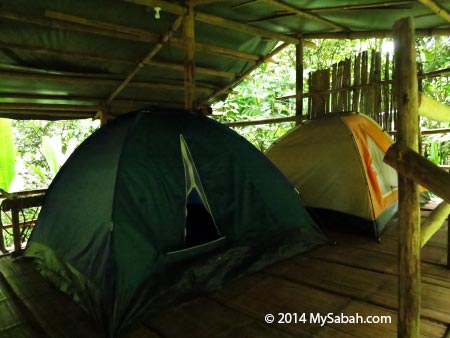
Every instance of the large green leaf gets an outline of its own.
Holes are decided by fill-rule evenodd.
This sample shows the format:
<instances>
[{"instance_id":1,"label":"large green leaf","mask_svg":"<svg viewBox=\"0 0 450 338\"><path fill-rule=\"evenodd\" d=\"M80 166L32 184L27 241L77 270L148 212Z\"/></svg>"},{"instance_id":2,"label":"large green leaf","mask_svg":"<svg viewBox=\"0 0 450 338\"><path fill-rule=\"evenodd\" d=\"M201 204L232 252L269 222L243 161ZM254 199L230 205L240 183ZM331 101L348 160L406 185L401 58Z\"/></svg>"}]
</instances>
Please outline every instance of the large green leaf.
<instances>
[{"instance_id":1,"label":"large green leaf","mask_svg":"<svg viewBox=\"0 0 450 338\"><path fill-rule=\"evenodd\" d=\"M42 136L42 150L53 177L54 177L59 170L62 163L62 142L60 136L54 136L51 138L47 136Z\"/></svg>"},{"instance_id":2,"label":"large green leaf","mask_svg":"<svg viewBox=\"0 0 450 338\"><path fill-rule=\"evenodd\" d=\"M15 153L12 133L12 129L10 123L8 119L0 119L0 190L8 191L13 180L15 175Z\"/></svg>"}]
</instances>

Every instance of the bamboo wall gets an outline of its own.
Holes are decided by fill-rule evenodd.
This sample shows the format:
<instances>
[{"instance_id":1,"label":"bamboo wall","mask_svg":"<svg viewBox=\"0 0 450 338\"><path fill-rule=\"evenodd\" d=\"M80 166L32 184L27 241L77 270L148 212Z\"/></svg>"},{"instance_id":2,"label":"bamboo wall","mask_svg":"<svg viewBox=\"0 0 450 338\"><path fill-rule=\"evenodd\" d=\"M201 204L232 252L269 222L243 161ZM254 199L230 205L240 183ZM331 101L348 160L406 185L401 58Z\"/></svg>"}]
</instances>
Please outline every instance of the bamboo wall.
<instances>
[{"instance_id":1,"label":"bamboo wall","mask_svg":"<svg viewBox=\"0 0 450 338\"><path fill-rule=\"evenodd\" d=\"M350 59L350 58L333 65L331 68L310 73L308 81L309 92L308 99L308 112L309 118L316 118L323 114L347 111L353 111L367 114L375 120L387 131L395 130L395 110L392 89L393 60L389 54L382 57L381 53L376 51L365 51Z\"/></svg>"}]
</instances>

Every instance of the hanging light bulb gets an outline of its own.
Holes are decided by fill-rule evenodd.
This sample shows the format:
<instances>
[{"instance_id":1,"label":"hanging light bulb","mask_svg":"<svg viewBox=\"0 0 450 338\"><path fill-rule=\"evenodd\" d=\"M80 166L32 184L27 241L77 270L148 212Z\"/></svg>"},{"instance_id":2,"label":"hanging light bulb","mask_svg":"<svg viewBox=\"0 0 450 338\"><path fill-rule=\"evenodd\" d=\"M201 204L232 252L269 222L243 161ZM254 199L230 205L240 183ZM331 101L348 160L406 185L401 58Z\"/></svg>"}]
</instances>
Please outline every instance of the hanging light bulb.
<instances>
[{"instance_id":1,"label":"hanging light bulb","mask_svg":"<svg viewBox=\"0 0 450 338\"><path fill-rule=\"evenodd\" d=\"M160 19L160 15L161 7L154 7L155 13L155 19Z\"/></svg>"}]
</instances>

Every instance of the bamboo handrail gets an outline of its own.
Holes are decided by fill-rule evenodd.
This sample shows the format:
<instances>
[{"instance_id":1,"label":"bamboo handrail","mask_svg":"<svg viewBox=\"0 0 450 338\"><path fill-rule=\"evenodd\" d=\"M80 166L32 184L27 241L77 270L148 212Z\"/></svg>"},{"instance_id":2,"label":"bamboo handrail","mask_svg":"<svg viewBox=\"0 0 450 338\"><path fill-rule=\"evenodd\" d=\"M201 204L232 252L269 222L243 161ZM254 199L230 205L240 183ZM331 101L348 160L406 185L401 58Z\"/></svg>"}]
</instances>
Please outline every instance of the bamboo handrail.
<instances>
[{"instance_id":1,"label":"bamboo handrail","mask_svg":"<svg viewBox=\"0 0 450 338\"><path fill-rule=\"evenodd\" d=\"M385 86L393 83L393 80L382 80L380 81L376 81L364 84L356 85L352 85L345 87L333 89L329 89L315 92L316 93L324 93L322 94L337 92L342 92L352 90L365 88L369 88L375 85ZM418 79L426 79L431 78L438 77L444 74L450 74L450 68L442 69L425 73L418 74ZM280 97L277 97L276 100L283 100L296 98L296 94L292 94ZM302 97L309 97L310 93L307 92L302 94Z\"/></svg>"},{"instance_id":2,"label":"bamboo handrail","mask_svg":"<svg viewBox=\"0 0 450 338\"><path fill-rule=\"evenodd\" d=\"M423 248L429 240L441 227L446 218L450 212L450 205L444 201L439 204L423 222L422 220L420 231L421 242L420 244Z\"/></svg>"},{"instance_id":3,"label":"bamboo handrail","mask_svg":"<svg viewBox=\"0 0 450 338\"><path fill-rule=\"evenodd\" d=\"M258 125L275 123L292 122L299 122L306 119L308 117L304 116L296 115L294 116L285 117L277 118L273 118L249 121L243 121L224 123L227 126L231 128L237 127L241 127L253 125Z\"/></svg>"}]
</instances>

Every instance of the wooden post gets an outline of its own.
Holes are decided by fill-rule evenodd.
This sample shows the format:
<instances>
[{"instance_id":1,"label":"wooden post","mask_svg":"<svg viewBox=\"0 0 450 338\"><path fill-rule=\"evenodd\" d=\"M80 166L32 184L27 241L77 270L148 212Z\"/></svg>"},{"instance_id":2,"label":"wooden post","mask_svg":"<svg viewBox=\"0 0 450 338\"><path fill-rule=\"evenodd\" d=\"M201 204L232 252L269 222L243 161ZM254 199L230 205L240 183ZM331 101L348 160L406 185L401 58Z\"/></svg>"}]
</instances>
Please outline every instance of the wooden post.
<instances>
[{"instance_id":1,"label":"wooden post","mask_svg":"<svg viewBox=\"0 0 450 338\"><path fill-rule=\"evenodd\" d=\"M304 83L303 78L303 72L304 68L303 61L303 39L300 38L300 42L296 46L296 116L303 116L303 87ZM301 123L297 120L297 124Z\"/></svg>"},{"instance_id":2,"label":"wooden post","mask_svg":"<svg viewBox=\"0 0 450 338\"><path fill-rule=\"evenodd\" d=\"M450 269L450 224L449 226L450 218L450 213L447 217L447 266L446 264L447 269Z\"/></svg>"},{"instance_id":3,"label":"wooden post","mask_svg":"<svg viewBox=\"0 0 450 338\"><path fill-rule=\"evenodd\" d=\"M183 26L183 34L185 42L185 50L184 73L185 102L185 109L192 110L195 108L195 65L194 61L195 47L195 18L194 7L192 1L186 1L187 13L184 19Z\"/></svg>"},{"instance_id":4,"label":"wooden post","mask_svg":"<svg viewBox=\"0 0 450 338\"><path fill-rule=\"evenodd\" d=\"M4 232L3 223L1 217L1 210L0 212L0 251L3 253L7 253L7 251L5 247L4 235L3 230Z\"/></svg>"},{"instance_id":5,"label":"wooden post","mask_svg":"<svg viewBox=\"0 0 450 338\"><path fill-rule=\"evenodd\" d=\"M418 187L416 183L399 173L399 269L398 302L399 306L398 323L398 338L419 338L420 313L420 211ZM419 121L418 112L418 88L416 64L416 54L414 42L414 26L412 18L405 18L396 22L394 26L395 60L394 80L395 94L398 110L398 129L397 142L416 151L418 150Z\"/></svg>"},{"instance_id":6,"label":"wooden post","mask_svg":"<svg viewBox=\"0 0 450 338\"><path fill-rule=\"evenodd\" d=\"M18 253L21 249L21 234L19 216L19 210L16 208L12 208L11 211L12 218L13 236L14 250Z\"/></svg>"},{"instance_id":7,"label":"wooden post","mask_svg":"<svg viewBox=\"0 0 450 338\"><path fill-rule=\"evenodd\" d=\"M103 126L107 124L110 118L110 115L105 111L100 111L99 113L100 117L100 122L102 127Z\"/></svg>"}]
</instances>

